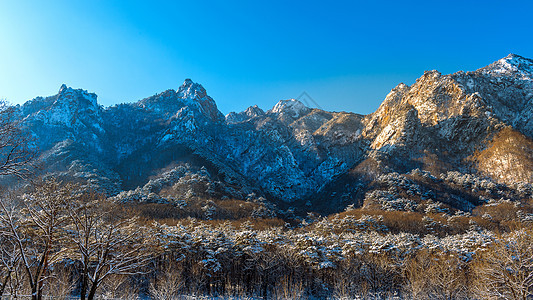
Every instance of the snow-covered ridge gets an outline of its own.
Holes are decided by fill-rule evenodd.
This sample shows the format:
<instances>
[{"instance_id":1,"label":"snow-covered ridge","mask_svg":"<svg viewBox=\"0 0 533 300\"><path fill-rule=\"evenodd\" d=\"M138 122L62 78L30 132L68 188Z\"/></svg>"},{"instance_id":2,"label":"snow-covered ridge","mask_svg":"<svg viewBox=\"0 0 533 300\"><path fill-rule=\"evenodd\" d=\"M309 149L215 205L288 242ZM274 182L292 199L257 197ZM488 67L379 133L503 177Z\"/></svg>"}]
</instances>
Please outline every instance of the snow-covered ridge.
<instances>
[{"instance_id":1,"label":"snow-covered ridge","mask_svg":"<svg viewBox=\"0 0 533 300\"><path fill-rule=\"evenodd\" d=\"M63 84L60 88L57 95L44 98L42 97L37 97L25 103L22 107L22 113L26 118L36 113L36 117L41 119L47 123L54 123L72 125L75 119L79 117L83 118L88 115L98 115L101 109L97 101L97 95L82 89L74 89Z\"/></svg>"},{"instance_id":2,"label":"snow-covered ridge","mask_svg":"<svg viewBox=\"0 0 533 300\"><path fill-rule=\"evenodd\" d=\"M509 55L499 60L488 66L481 69L482 72L487 74L494 75L499 76L497 75L515 76L525 80L532 79L533 77L533 60L514 54L509 54Z\"/></svg>"},{"instance_id":3,"label":"snow-covered ridge","mask_svg":"<svg viewBox=\"0 0 533 300\"><path fill-rule=\"evenodd\" d=\"M280 113L288 114L294 118L297 118L309 112L311 110L301 102L295 99L290 99L288 100L282 100L277 103L269 112L273 113L282 114Z\"/></svg>"}]
</instances>

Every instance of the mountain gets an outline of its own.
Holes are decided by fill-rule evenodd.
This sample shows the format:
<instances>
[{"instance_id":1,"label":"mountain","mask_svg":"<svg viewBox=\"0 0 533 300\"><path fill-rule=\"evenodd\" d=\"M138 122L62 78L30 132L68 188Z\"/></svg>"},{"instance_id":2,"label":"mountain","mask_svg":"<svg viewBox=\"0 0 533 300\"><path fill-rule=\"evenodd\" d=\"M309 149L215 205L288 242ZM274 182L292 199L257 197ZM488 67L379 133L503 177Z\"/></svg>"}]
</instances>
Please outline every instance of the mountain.
<instances>
[{"instance_id":1,"label":"mountain","mask_svg":"<svg viewBox=\"0 0 533 300\"><path fill-rule=\"evenodd\" d=\"M188 79L176 90L171 89L133 103L121 104L105 108L98 104L96 95L83 90L62 86L56 96L34 98L18 108L18 116L33 135L40 151L43 173L82 183L123 201L170 201L160 193L175 186L186 187L175 193L174 197L202 197L247 199L261 196L282 206L296 206L305 210L336 211L350 205L376 206L397 209L422 209L442 205L450 209L470 210L475 205L503 196L520 199L529 195L533 179L533 60L511 54L477 71L443 75L436 71L427 71L411 86L400 84L391 90L376 112L366 115L343 112L331 112L309 107L295 99L283 100L266 112L254 105L239 113L231 112L225 118L202 86Z\"/></svg>"},{"instance_id":2,"label":"mountain","mask_svg":"<svg viewBox=\"0 0 533 300\"><path fill-rule=\"evenodd\" d=\"M367 126L364 132L365 138L372 141L370 149L395 153L402 156L402 163L407 158L412 162L420 160L420 167L426 169L436 168L435 172L442 172L452 167L458 170L483 174L499 182L508 184L520 181L532 183L531 154L531 147L527 147L533 136L533 107L532 103L533 87L531 78L533 61L512 54L482 69L472 72L459 72L449 75L442 75L436 71L427 72L410 87L401 84L390 93L376 112L367 117ZM522 162L530 167L521 167Z\"/></svg>"}]
</instances>

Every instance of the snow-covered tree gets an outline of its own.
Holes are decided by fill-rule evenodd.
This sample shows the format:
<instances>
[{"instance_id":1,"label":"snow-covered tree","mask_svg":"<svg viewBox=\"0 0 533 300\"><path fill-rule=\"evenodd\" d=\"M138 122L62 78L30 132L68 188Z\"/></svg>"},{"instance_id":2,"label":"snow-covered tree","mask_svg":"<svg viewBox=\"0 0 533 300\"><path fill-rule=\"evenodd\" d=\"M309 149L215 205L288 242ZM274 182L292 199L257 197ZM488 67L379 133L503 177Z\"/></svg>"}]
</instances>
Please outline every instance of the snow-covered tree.
<instances>
[{"instance_id":1,"label":"snow-covered tree","mask_svg":"<svg viewBox=\"0 0 533 300\"><path fill-rule=\"evenodd\" d=\"M477 271L480 283L477 285L479 294L482 298L510 299L521 300L530 299L533 295L533 237L531 231L527 230L519 230L506 235L499 239L488 249L480 254L480 258L475 270Z\"/></svg>"},{"instance_id":2,"label":"snow-covered tree","mask_svg":"<svg viewBox=\"0 0 533 300\"><path fill-rule=\"evenodd\" d=\"M25 279L30 287L32 299L42 299L43 286L47 278L50 267L64 258L65 250L62 230L66 220L66 205L73 197L73 185L61 185L58 181L51 180L36 185L35 190L19 199L0 200L0 221L2 230L1 234L12 242L16 247L22 267L26 274Z\"/></svg>"},{"instance_id":3,"label":"snow-covered tree","mask_svg":"<svg viewBox=\"0 0 533 300\"><path fill-rule=\"evenodd\" d=\"M136 218L125 218L117 215L114 204L93 194L87 194L70 203L67 209L70 222L68 229L68 237L72 247L70 257L80 262L81 266L81 288L80 293L81 299L94 299L98 289L106 279L114 275L126 275L137 274L142 266L147 263L155 252L150 252L150 248L146 242L147 235L143 227L138 224Z\"/></svg>"},{"instance_id":4,"label":"snow-covered tree","mask_svg":"<svg viewBox=\"0 0 533 300\"><path fill-rule=\"evenodd\" d=\"M36 152L30 145L29 135L21 128L20 121L15 120L15 108L4 101L0 101L0 175L12 175L20 178L24 178L31 174L33 170L32 162Z\"/></svg>"}]
</instances>

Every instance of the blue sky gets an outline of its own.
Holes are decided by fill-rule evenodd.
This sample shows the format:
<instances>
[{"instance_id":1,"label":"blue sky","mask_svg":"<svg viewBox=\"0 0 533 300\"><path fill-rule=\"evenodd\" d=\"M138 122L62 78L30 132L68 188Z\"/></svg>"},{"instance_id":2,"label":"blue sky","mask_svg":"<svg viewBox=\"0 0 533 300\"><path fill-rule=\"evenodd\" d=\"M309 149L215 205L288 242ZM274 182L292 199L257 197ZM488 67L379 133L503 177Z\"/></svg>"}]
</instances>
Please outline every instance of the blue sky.
<instances>
[{"instance_id":1,"label":"blue sky","mask_svg":"<svg viewBox=\"0 0 533 300\"><path fill-rule=\"evenodd\" d=\"M530 1L226 1L48 1L0 0L0 97L14 103L21 103L34 97L55 94L62 83L97 93L101 104L107 106L117 103L132 102L168 89L177 89L186 77L201 83L215 100L223 113L242 110L257 103L262 109L269 109L280 99L296 98L305 90L323 109L366 113L374 111L389 91L400 82L411 84L426 70L436 69L444 73L477 69L511 53L533 58L533 26L530 19L533 6Z\"/></svg>"}]
</instances>

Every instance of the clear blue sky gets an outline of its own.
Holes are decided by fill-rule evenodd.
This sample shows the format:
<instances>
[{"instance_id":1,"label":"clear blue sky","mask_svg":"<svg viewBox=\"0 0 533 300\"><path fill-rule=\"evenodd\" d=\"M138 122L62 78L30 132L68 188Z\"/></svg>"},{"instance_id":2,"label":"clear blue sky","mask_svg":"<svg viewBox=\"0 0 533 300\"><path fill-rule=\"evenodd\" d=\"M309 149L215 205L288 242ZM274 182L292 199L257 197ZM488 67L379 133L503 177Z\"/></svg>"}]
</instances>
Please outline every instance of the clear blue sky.
<instances>
[{"instance_id":1,"label":"clear blue sky","mask_svg":"<svg viewBox=\"0 0 533 300\"><path fill-rule=\"evenodd\" d=\"M389 91L400 82L410 84L426 70L436 69L444 73L477 69L511 53L533 58L533 4L529 1L203 1L74 1L16 1L0 0L0 97L14 103L21 103L34 97L55 94L62 83L97 93L101 104L105 106L123 102L132 102L170 88L177 89L186 77L201 83L215 100L223 113L242 110L254 103L268 110L280 99L294 98L306 90L324 109L365 113L373 112Z\"/></svg>"}]
</instances>

